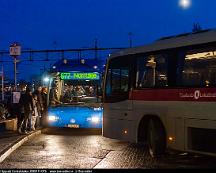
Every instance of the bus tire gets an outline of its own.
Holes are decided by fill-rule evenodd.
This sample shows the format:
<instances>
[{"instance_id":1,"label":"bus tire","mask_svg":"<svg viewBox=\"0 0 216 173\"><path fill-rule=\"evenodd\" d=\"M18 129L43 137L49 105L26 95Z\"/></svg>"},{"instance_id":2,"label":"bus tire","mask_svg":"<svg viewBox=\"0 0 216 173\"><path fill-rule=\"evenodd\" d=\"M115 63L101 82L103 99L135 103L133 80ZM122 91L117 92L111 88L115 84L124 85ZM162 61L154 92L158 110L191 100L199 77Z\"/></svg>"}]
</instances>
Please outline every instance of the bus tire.
<instances>
[{"instance_id":1,"label":"bus tire","mask_svg":"<svg viewBox=\"0 0 216 173\"><path fill-rule=\"evenodd\" d=\"M147 141L149 152L152 157L157 157L165 153L166 147L166 137L164 128L162 124L159 120L155 120L151 119L149 122L148 127Z\"/></svg>"}]
</instances>

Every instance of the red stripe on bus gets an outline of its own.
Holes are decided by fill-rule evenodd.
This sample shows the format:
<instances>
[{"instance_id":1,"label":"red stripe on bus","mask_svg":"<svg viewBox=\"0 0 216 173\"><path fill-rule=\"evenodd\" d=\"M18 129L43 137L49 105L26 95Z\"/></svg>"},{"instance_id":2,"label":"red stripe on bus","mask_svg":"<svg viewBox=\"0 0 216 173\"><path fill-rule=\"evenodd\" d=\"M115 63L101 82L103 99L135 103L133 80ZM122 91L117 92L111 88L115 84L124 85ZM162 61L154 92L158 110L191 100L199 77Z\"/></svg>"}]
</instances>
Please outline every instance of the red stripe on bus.
<instances>
[{"instance_id":1,"label":"red stripe on bus","mask_svg":"<svg viewBox=\"0 0 216 173\"><path fill-rule=\"evenodd\" d=\"M149 89L137 90L133 90L130 94L130 100L134 100L151 101L186 101L205 102L216 102L216 88L212 88L198 89L195 88L191 89Z\"/></svg>"}]
</instances>

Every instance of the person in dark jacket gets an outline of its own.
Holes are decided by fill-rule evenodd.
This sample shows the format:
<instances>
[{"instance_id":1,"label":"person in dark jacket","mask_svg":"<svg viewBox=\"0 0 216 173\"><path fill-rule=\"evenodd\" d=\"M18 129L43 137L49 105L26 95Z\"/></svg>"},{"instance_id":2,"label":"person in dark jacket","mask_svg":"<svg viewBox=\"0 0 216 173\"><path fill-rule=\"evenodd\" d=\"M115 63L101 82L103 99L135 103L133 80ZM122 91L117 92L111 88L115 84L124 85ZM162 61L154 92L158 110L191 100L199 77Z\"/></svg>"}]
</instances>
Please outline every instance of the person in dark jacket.
<instances>
[{"instance_id":1,"label":"person in dark jacket","mask_svg":"<svg viewBox=\"0 0 216 173\"><path fill-rule=\"evenodd\" d=\"M50 91L49 99L51 107L52 106L56 106L54 105L62 104L59 100L58 95L57 97L57 92L58 92L56 87L53 87Z\"/></svg>"},{"instance_id":2,"label":"person in dark jacket","mask_svg":"<svg viewBox=\"0 0 216 173\"><path fill-rule=\"evenodd\" d=\"M43 104L44 111L43 109L41 120L41 124L42 126L46 126L47 125L46 116L47 118L47 114L48 102L47 104L48 100L48 97L47 99L48 95L48 91L47 87L43 87L41 92Z\"/></svg>"},{"instance_id":3,"label":"person in dark jacket","mask_svg":"<svg viewBox=\"0 0 216 173\"><path fill-rule=\"evenodd\" d=\"M36 122L36 128L40 127L41 125L41 119L44 109L43 103L42 92L42 87L39 86L35 92L34 91L33 95L36 95L37 99L36 106L37 106L38 114Z\"/></svg>"},{"instance_id":4,"label":"person in dark jacket","mask_svg":"<svg viewBox=\"0 0 216 173\"><path fill-rule=\"evenodd\" d=\"M47 109L47 87L43 87L41 92L43 104L44 111L45 110Z\"/></svg>"},{"instance_id":5,"label":"person in dark jacket","mask_svg":"<svg viewBox=\"0 0 216 173\"><path fill-rule=\"evenodd\" d=\"M18 120L17 125L18 123L18 130L20 126L22 121L23 121L24 115L24 107L22 106L20 101L22 100L19 100L19 105L18 103L19 107L18 116L17 115ZM26 91L26 86L22 86L20 93L20 98L24 96Z\"/></svg>"},{"instance_id":6,"label":"person in dark jacket","mask_svg":"<svg viewBox=\"0 0 216 173\"><path fill-rule=\"evenodd\" d=\"M28 122L30 118L31 120L31 115L34 114L33 98L32 97L31 90L28 88L26 88L26 90L25 94L21 95L19 102L20 106L23 108L24 112L24 117L22 121L18 130L18 132L22 134L22 133L27 134L28 123L31 123L29 122Z\"/></svg>"}]
</instances>

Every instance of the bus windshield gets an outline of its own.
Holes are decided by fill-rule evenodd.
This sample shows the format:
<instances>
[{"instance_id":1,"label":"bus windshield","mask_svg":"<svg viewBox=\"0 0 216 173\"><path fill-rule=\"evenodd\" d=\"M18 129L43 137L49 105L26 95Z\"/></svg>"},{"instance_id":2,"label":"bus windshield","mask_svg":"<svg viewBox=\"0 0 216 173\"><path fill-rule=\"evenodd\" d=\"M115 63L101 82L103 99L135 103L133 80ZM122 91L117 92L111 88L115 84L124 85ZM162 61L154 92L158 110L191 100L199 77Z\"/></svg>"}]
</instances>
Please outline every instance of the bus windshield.
<instances>
[{"instance_id":1,"label":"bus windshield","mask_svg":"<svg viewBox=\"0 0 216 173\"><path fill-rule=\"evenodd\" d=\"M80 85L74 85L70 82L67 82L62 89L62 93L60 97L62 102L66 104L73 103L81 102L84 103L93 103L100 102L100 98L98 96L98 87L94 85L88 84L88 83Z\"/></svg>"},{"instance_id":2,"label":"bus windshield","mask_svg":"<svg viewBox=\"0 0 216 173\"><path fill-rule=\"evenodd\" d=\"M100 103L101 101L101 89L100 78L96 80L85 79L83 80L76 80L69 78L63 78L56 76L53 80L52 87L51 85L49 100L50 98L50 106L63 105L70 105L83 104L87 104Z\"/></svg>"}]
</instances>

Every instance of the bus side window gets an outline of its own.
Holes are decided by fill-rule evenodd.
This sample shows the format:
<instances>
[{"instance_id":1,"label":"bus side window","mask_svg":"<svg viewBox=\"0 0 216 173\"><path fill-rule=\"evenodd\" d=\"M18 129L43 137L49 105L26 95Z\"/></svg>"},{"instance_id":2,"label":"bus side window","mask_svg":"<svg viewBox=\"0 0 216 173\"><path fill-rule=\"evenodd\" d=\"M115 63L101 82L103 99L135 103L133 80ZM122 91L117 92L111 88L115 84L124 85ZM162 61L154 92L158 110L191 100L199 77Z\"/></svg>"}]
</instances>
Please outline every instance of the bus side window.
<instances>
[{"instance_id":1,"label":"bus side window","mask_svg":"<svg viewBox=\"0 0 216 173\"><path fill-rule=\"evenodd\" d=\"M208 50L208 49L200 51L199 49L197 50L191 50L186 53L184 57L183 56L184 62L182 72L182 81L181 85L191 87L204 87L215 86L216 84L216 52L214 48L212 50Z\"/></svg>"},{"instance_id":2,"label":"bus side window","mask_svg":"<svg viewBox=\"0 0 216 173\"><path fill-rule=\"evenodd\" d=\"M128 92L129 86L128 87L129 83L128 81L129 79L129 70L127 69L122 69L121 72L121 91L124 92Z\"/></svg>"},{"instance_id":3,"label":"bus side window","mask_svg":"<svg viewBox=\"0 0 216 173\"><path fill-rule=\"evenodd\" d=\"M152 67L147 67L145 72L144 70L143 73L141 85L143 87L154 87L155 86L154 77L155 79L154 73L154 69L150 68Z\"/></svg>"},{"instance_id":4,"label":"bus side window","mask_svg":"<svg viewBox=\"0 0 216 173\"><path fill-rule=\"evenodd\" d=\"M168 59L166 55L158 55L155 60L156 62L156 72L155 76L156 74L155 78L156 76L155 86L158 87L167 87L168 85L168 63L167 61ZM174 65L173 63L172 65ZM171 60L171 57L170 58Z\"/></svg>"},{"instance_id":5,"label":"bus side window","mask_svg":"<svg viewBox=\"0 0 216 173\"><path fill-rule=\"evenodd\" d=\"M138 58L137 63L137 72L136 87L139 88L144 88L159 87L163 87L167 86L168 81L167 74L167 67L166 58L162 56L145 56L147 57L142 57Z\"/></svg>"},{"instance_id":6,"label":"bus side window","mask_svg":"<svg viewBox=\"0 0 216 173\"><path fill-rule=\"evenodd\" d=\"M152 82L153 76L152 77L153 72L152 69L148 65L147 59L144 57L140 57L142 58L138 58L137 63L137 72L136 87L140 88L151 87L153 86L153 80Z\"/></svg>"},{"instance_id":7,"label":"bus side window","mask_svg":"<svg viewBox=\"0 0 216 173\"><path fill-rule=\"evenodd\" d=\"M121 85L121 81L120 83L121 77L121 70L119 69L112 69L112 93L118 93L120 89Z\"/></svg>"}]
</instances>

